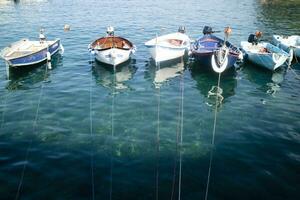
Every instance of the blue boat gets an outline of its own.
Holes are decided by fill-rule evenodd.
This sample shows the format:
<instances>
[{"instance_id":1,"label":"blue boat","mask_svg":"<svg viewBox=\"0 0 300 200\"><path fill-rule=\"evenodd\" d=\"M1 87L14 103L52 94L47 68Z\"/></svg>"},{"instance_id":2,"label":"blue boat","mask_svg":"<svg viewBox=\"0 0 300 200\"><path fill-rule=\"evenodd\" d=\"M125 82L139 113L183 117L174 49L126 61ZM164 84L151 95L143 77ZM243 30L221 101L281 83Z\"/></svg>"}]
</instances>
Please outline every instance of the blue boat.
<instances>
[{"instance_id":1,"label":"blue boat","mask_svg":"<svg viewBox=\"0 0 300 200\"><path fill-rule=\"evenodd\" d=\"M46 40L45 36L41 33L40 36L40 40L38 41L31 41L28 39L23 39L14 43L11 44L7 47L2 50L0 54L0 57L5 60L5 61L9 67L22 67L37 64L47 60L51 60L51 57L55 54L61 49L63 53L63 48L60 42L60 39L58 39L51 41Z\"/></svg>"},{"instance_id":2,"label":"blue boat","mask_svg":"<svg viewBox=\"0 0 300 200\"><path fill-rule=\"evenodd\" d=\"M226 69L233 67L237 60L238 60L241 53L238 48L233 45L227 41L226 42L224 46L224 40L221 39L212 34L215 32L211 30L213 29L210 27L205 26L203 30L204 35L195 41L191 46L190 52L193 58L197 61L202 65L206 67L213 68L212 64L213 56L218 57L218 51L222 50L223 49L226 51L227 48L226 58L227 62L226 63Z\"/></svg>"}]
</instances>

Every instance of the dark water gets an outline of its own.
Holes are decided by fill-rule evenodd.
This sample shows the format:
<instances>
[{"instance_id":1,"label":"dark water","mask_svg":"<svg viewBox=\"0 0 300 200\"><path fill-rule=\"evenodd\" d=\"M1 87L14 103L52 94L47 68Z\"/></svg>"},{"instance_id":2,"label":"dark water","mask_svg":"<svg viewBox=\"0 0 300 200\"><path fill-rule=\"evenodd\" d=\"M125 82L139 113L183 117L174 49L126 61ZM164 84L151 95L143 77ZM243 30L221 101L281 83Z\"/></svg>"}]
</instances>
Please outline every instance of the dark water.
<instances>
[{"instance_id":1,"label":"dark water","mask_svg":"<svg viewBox=\"0 0 300 200\"><path fill-rule=\"evenodd\" d=\"M0 49L23 37L35 38L41 26L45 27L48 38L60 37L65 48L64 57L58 56L52 61L53 69L48 71L44 65L37 68L12 72L7 80L4 61L0 61L0 199L178 199L180 189L180 199L204 199L211 150L214 150L208 199L299 199L300 181L300 80L289 70L284 69L271 73L246 63L239 70L227 72L220 77L224 100L217 113L217 124L214 149L211 145L213 127L215 98L208 96L208 92L217 82L217 76L210 72L201 70L200 66L186 59L182 63L174 62L162 65L160 71L150 61L148 52L142 43L156 35L176 31L179 25L185 25L192 38L200 36L203 25L212 25L217 31L228 25L233 26L232 43L237 45L255 30L262 30L268 40L273 33L290 34L299 34L300 20L299 16L300 10L299 1L214 0L210 1L180 0L152 1L139 0L124 1L34 0L12 1L0 0ZM99 63L90 64L87 46L93 39L103 35L107 25L114 25L117 34L123 36L134 42L138 49L135 56L115 72ZM63 32L64 23L71 25L71 32ZM295 72L300 74L300 65L294 65ZM180 152L180 138L182 132L182 148Z\"/></svg>"}]
</instances>

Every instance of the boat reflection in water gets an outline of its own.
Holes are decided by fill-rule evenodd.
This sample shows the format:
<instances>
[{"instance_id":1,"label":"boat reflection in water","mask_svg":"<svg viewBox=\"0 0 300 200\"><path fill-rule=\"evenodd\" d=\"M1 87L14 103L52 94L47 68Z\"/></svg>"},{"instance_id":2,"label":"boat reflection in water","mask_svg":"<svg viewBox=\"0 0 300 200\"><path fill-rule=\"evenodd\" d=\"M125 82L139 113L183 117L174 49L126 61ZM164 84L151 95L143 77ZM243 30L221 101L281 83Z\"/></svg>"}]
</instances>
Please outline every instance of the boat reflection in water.
<instances>
[{"instance_id":1,"label":"boat reflection in water","mask_svg":"<svg viewBox=\"0 0 300 200\"><path fill-rule=\"evenodd\" d=\"M9 68L8 84L6 85L6 89L11 91L14 90L25 90L37 87L39 83L40 84L44 81L48 80L51 73L56 68L62 65L62 58L64 58L60 55L58 55L53 57L51 62L52 68L53 69L49 70L48 67L47 63L38 64L26 67L20 68Z\"/></svg>"},{"instance_id":2,"label":"boat reflection in water","mask_svg":"<svg viewBox=\"0 0 300 200\"><path fill-rule=\"evenodd\" d=\"M218 74L210 70L206 70L205 68L200 67L192 61L189 65L189 69L191 73L192 78L196 81L196 87L205 98L206 104L210 106L214 104L215 104L215 95L209 95L209 93L215 85L216 87L218 83ZM221 74L220 87L222 90L223 103L225 103L229 97L234 96L235 94L235 89L237 86L237 81L236 77L237 73L234 68L230 68Z\"/></svg>"},{"instance_id":3,"label":"boat reflection in water","mask_svg":"<svg viewBox=\"0 0 300 200\"><path fill-rule=\"evenodd\" d=\"M250 64L245 64L242 70L246 76L246 79L258 86L259 87L256 88L265 93L273 95L274 96L280 89L282 81L283 82L285 74L286 74L286 69L282 68L279 69L273 72L271 71L262 69L254 66Z\"/></svg>"},{"instance_id":4,"label":"boat reflection in water","mask_svg":"<svg viewBox=\"0 0 300 200\"><path fill-rule=\"evenodd\" d=\"M126 82L130 80L133 76L137 70L137 68L135 65L136 61L134 59L130 59L130 60L116 67L115 69L108 65L97 62L94 63L92 68L93 72L92 71L93 74L96 78L96 82L103 86L107 88L111 88L113 87L118 90L130 89L130 88Z\"/></svg>"},{"instance_id":5,"label":"boat reflection in water","mask_svg":"<svg viewBox=\"0 0 300 200\"><path fill-rule=\"evenodd\" d=\"M185 60L184 58L178 58L180 59L175 59L170 61L166 61L162 63L159 63L156 67L155 63L151 62L152 61L147 62L146 67L147 70L145 76L150 78L153 83L157 89L158 88L161 87L163 83L167 82L176 77L181 75L182 74L184 70Z\"/></svg>"}]
</instances>

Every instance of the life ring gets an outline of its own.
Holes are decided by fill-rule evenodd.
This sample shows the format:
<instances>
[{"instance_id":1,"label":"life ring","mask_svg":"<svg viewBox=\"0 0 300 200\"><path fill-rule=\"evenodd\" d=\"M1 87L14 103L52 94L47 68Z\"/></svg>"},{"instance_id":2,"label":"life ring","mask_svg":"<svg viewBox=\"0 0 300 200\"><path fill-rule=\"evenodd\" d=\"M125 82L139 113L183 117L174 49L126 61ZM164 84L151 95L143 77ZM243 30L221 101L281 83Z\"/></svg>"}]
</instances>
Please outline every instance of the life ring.
<instances>
[{"instance_id":1,"label":"life ring","mask_svg":"<svg viewBox=\"0 0 300 200\"><path fill-rule=\"evenodd\" d=\"M217 51L214 52L211 59L211 62L213 70L217 73L220 73L224 72L228 64L228 54L229 52L227 48L226 49L221 49ZM218 51L223 51L225 50L225 52L224 57L222 61L219 61L217 56L216 54L221 52Z\"/></svg>"},{"instance_id":2,"label":"life ring","mask_svg":"<svg viewBox=\"0 0 300 200\"><path fill-rule=\"evenodd\" d=\"M199 46L198 42L195 42L193 45L193 49L196 50L198 50L198 44Z\"/></svg>"}]
</instances>

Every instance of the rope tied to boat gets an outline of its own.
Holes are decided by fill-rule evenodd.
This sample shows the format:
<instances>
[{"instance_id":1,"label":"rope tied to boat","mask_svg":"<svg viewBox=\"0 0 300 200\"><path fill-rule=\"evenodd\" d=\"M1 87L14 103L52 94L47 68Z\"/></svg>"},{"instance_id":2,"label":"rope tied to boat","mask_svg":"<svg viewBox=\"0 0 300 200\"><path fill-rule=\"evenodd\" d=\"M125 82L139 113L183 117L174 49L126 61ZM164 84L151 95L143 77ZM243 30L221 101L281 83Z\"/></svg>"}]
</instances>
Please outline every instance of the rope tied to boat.
<instances>
[{"instance_id":1,"label":"rope tied to boat","mask_svg":"<svg viewBox=\"0 0 300 200\"><path fill-rule=\"evenodd\" d=\"M92 94L93 96L92 89L92 84L93 78L92 73L91 71L90 86L90 93L89 98L90 102L89 107L89 111L90 129L91 147L91 156L90 161L91 179L91 184L92 200L96 199L95 198L95 194L94 173L94 140L93 127L93 123L92 106Z\"/></svg>"},{"instance_id":2,"label":"rope tied to boat","mask_svg":"<svg viewBox=\"0 0 300 200\"><path fill-rule=\"evenodd\" d=\"M213 156L215 144L215 140L216 128L217 120L218 102L220 100L218 100L221 95L221 94L218 95L219 92L220 94L222 90L220 87L221 72L220 74L219 72L218 79L218 83L216 88L217 92L216 99L215 107L214 118L213 129L211 143L210 159L209 164L207 180L205 195L205 200L209 199L208 198L208 196L210 181L211 171L213 160Z\"/></svg>"},{"instance_id":3,"label":"rope tied to boat","mask_svg":"<svg viewBox=\"0 0 300 200\"><path fill-rule=\"evenodd\" d=\"M156 155L157 153L156 162L156 185L155 192L156 200L158 200L159 196L159 170L160 152L160 110L161 98L160 87L156 87L157 89L157 103L158 101L157 108L157 123L156 144ZM156 71L160 70L160 62L156 63Z\"/></svg>"},{"instance_id":4,"label":"rope tied to boat","mask_svg":"<svg viewBox=\"0 0 300 200\"><path fill-rule=\"evenodd\" d=\"M33 139L31 138L28 144L26 151L25 157L25 161L23 166L20 180L18 186L17 192L15 198L15 200L18 200L20 197L22 191L23 183L24 178L28 163L29 155L30 150L31 152L32 147ZM44 79L42 83L39 96L38 101L37 107L34 120L32 126L33 133L37 132L36 131L37 124L40 107L41 99L43 95L44 83L47 77L46 74L47 76L48 69L46 64Z\"/></svg>"},{"instance_id":5,"label":"rope tied to boat","mask_svg":"<svg viewBox=\"0 0 300 200\"><path fill-rule=\"evenodd\" d=\"M295 47L291 46L289 48L289 59L287 63L288 67L289 70L293 72L292 73L295 75L296 79L299 79L300 81L300 77L297 73L292 67L292 61L294 57L296 61L297 64L298 62L297 57L295 49Z\"/></svg>"}]
</instances>

